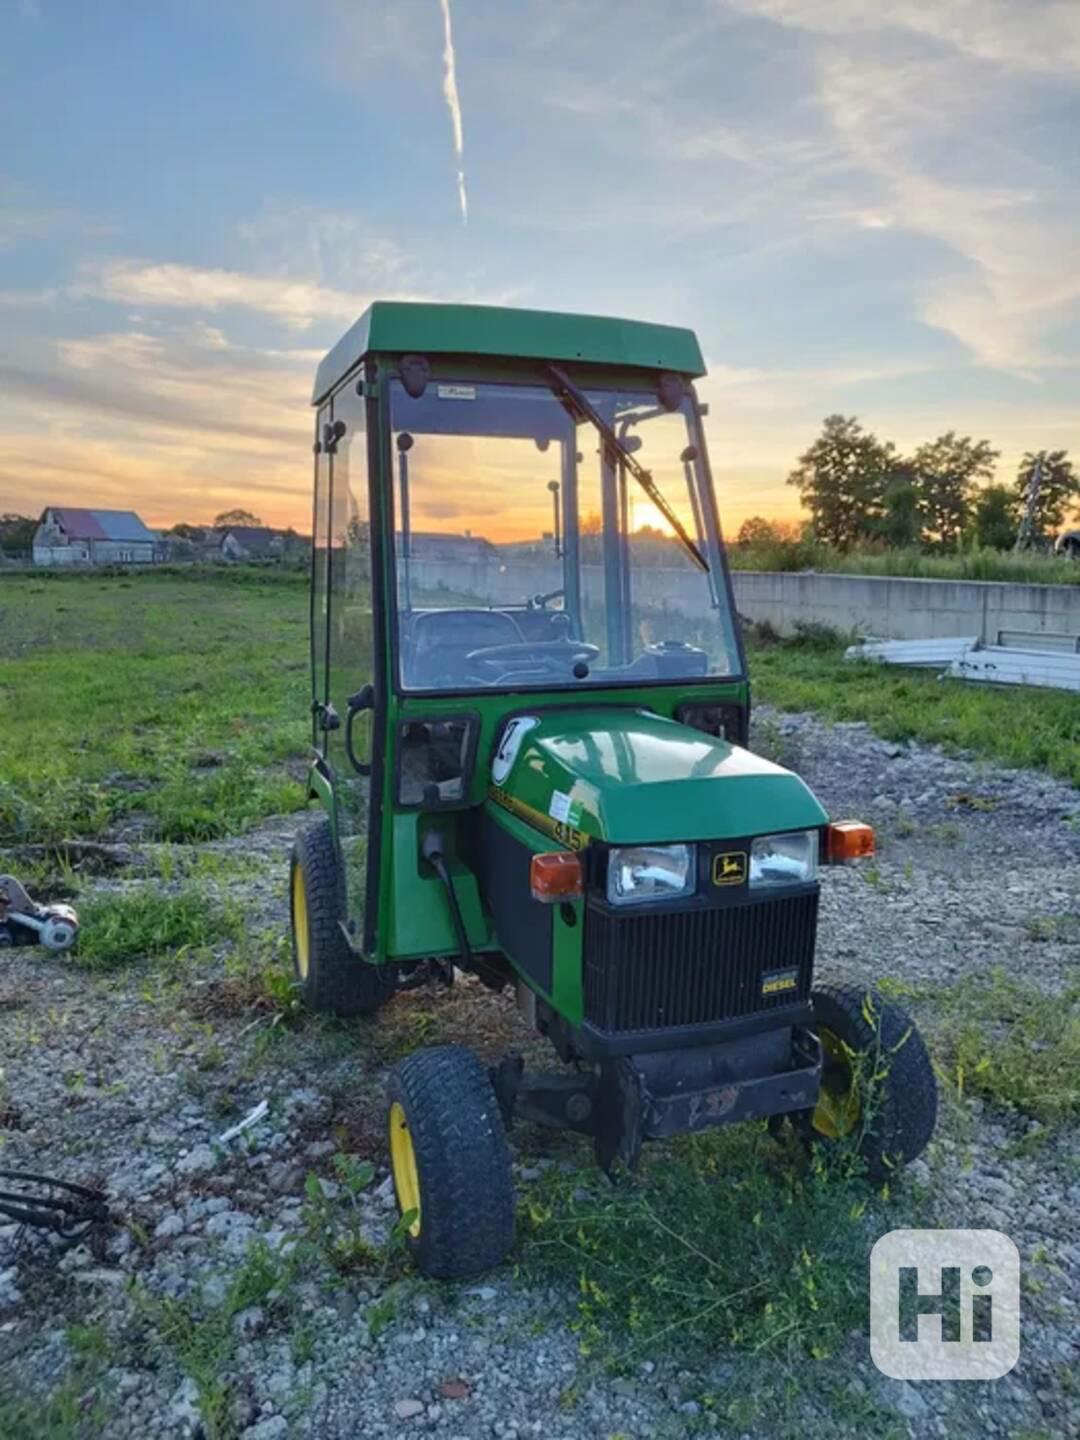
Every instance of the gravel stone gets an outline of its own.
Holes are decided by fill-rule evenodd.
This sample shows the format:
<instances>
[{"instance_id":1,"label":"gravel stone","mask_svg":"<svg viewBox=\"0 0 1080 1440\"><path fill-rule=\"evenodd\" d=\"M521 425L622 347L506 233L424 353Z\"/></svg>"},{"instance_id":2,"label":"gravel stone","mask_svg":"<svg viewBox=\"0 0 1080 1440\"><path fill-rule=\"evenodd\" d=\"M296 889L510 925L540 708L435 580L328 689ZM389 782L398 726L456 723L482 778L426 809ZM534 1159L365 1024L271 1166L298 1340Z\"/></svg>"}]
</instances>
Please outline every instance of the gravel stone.
<instances>
[{"instance_id":1,"label":"gravel stone","mask_svg":"<svg viewBox=\"0 0 1080 1440\"><path fill-rule=\"evenodd\" d=\"M15 1226L0 1227L0 1356L20 1347L5 1376L43 1400L71 1375L70 1325L102 1327L110 1352L99 1393L109 1410L102 1440L193 1440L204 1431L194 1382L181 1371L179 1346L158 1345L132 1293L215 1319L255 1240L284 1256L312 1226L306 1174L325 1180L318 1209L342 1235L381 1243L393 1225L394 1197L382 1137L382 1063L367 1020L348 1039L314 1024L279 1030L269 1060L260 1049L267 1025L217 1000L235 980L224 949L191 973L179 998L171 983L155 1001L153 963L101 977L36 951L6 950L0 972L0 1043L7 1083L30 1123L4 1134L4 1165L104 1181L115 1217L104 1247L19 1249ZM531 1284L511 1267L464 1286L430 1286L413 1274L371 1266L341 1270L305 1255L301 1274L282 1278L233 1320L221 1366L229 1432L258 1440L403 1440L422 1433L443 1440L593 1440L597 1435L680 1440L693 1431L739 1435L725 1406L775 1387L775 1375L745 1350L721 1347L700 1363L666 1341L635 1351L633 1377L606 1374L581 1355L574 1284ZM1080 795L1051 779L876 738L863 724L834 727L808 715L781 715L758 706L754 722L834 814L872 820L880 843L873 866L823 869L818 968L909 985L946 984L1002 966L1051 996L1063 993L1080 959ZM861 1329L840 1340L829 1360L799 1362L797 1407L785 1427L812 1440L897 1432L918 1440L1005 1440L1020 1434L1066 1435L1075 1418L1069 1385L1080 1323L1080 1189L1067 1136L967 1099L897 1187L897 1204L931 1202L936 1223L1001 1228L1018 1244L1027 1277L1022 1364L992 1388L960 1382L926 1386L888 1380L873 1368ZM238 838L168 852L244 858L244 878L206 881L249 909L253 932L286 934L289 901L281 879L300 815L273 820ZM463 978L443 1000L467 1039L512 1021L512 1003ZM510 1136L520 1184L577 1171L579 1154L560 1142L540 1158L524 1127ZM271 1108L263 1129L218 1152L209 1142L225 1115L243 1115L264 1097ZM353 1198L332 1165L339 1149L377 1166L373 1185ZM88 892L113 893L133 880L84 877ZM416 991L393 1000L398 1026L421 997ZM77 1072L88 1078L78 1105L65 1078ZM770 1433L763 1414L742 1433L751 1440ZM833 1398L838 1375L855 1412ZM716 1412L695 1397L718 1396Z\"/></svg>"},{"instance_id":2,"label":"gravel stone","mask_svg":"<svg viewBox=\"0 0 1080 1440\"><path fill-rule=\"evenodd\" d=\"M273 1415L257 1422L243 1431L244 1440L282 1440L289 1434L289 1427L287 1419L281 1415Z\"/></svg>"},{"instance_id":3,"label":"gravel stone","mask_svg":"<svg viewBox=\"0 0 1080 1440\"><path fill-rule=\"evenodd\" d=\"M5 1309L17 1306L21 1300L22 1294L17 1284L18 1271L15 1266L4 1270L0 1270L0 1309Z\"/></svg>"},{"instance_id":4,"label":"gravel stone","mask_svg":"<svg viewBox=\"0 0 1080 1440\"><path fill-rule=\"evenodd\" d=\"M217 1163L217 1157L209 1145L198 1144L178 1159L175 1167L178 1172L184 1175L193 1175L202 1174L214 1169Z\"/></svg>"}]
</instances>

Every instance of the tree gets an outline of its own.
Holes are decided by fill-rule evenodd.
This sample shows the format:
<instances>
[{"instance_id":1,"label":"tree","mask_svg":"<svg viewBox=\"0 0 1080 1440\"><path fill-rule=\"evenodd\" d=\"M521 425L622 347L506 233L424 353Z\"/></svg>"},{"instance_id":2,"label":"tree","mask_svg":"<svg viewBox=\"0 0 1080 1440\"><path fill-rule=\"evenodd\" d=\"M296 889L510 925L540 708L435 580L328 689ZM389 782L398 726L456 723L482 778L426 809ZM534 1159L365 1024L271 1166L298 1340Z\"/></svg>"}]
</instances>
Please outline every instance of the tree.
<instances>
[{"instance_id":1,"label":"tree","mask_svg":"<svg viewBox=\"0 0 1080 1440\"><path fill-rule=\"evenodd\" d=\"M37 520L14 513L0 514L0 551L9 556L28 554L32 551L33 536L37 526Z\"/></svg>"},{"instance_id":2,"label":"tree","mask_svg":"<svg viewBox=\"0 0 1080 1440\"><path fill-rule=\"evenodd\" d=\"M803 505L811 514L813 532L817 537L842 549L873 534L881 515L885 490L896 462L894 447L864 430L856 418L833 414L825 419L822 434L802 456L787 481L798 488Z\"/></svg>"},{"instance_id":3,"label":"tree","mask_svg":"<svg viewBox=\"0 0 1080 1440\"><path fill-rule=\"evenodd\" d=\"M950 431L916 450L913 460L920 505L927 532L945 548L955 548L971 516L975 488L980 481L991 481L999 454L986 440L974 441L969 437L958 437L954 431Z\"/></svg>"},{"instance_id":4,"label":"tree","mask_svg":"<svg viewBox=\"0 0 1080 1440\"><path fill-rule=\"evenodd\" d=\"M900 462L895 464L886 483L882 499L882 513L876 524L877 533L889 548L905 548L921 544L923 536L923 522L915 473L910 463Z\"/></svg>"},{"instance_id":5,"label":"tree","mask_svg":"<svg viewBox=\"0 0 1080 1440\"><path fill-rule=\"evenodd\" d=\"M978 546L1004 551L1011 548L1015 541L1019 520L1019 507L1016 496L1006 485L990 485L976 495L974 510L974 534Z\"/></svg>"},{"instance_id":6,"label":"tree","mask_svg":"<svg viewBox=\"0 0 1080 1440\"><path fill-rule=\"evenodd\" d=\"M743 522L738 532L736 543L741 546L775 543L779 538L776 527L769 521L759 516L752 516Z\"/></svg>"},{"instance_id":7,"label":"tree","mask_svg":"<svg viewBox=\"0 0 1080 1440\"><path fill-rule=\"evenodd\" d=\"M174 525L164 533L195 543L202 543L206 538L206 528L185 522L181 522Z\"/></svg>"},{"instance_id":8,"label":"tree","mask_svg":"<svg viewBox=\"0 0 1080 1440\"><path fill-rule=\"evenodd\" d=\"M1015 484L1015 492L1022 509L1026 503L1028 491L1036 464L1041 463L1039 487L1032 520L1033 536L1045 538L1060 530L1074 501L1080 497L1080 480L1065 450L1050 452L1044 451L1026 453L1021 462Z\"/></svg>"},{"instance_id":9,"label":"tree","mask_svg":"<svg viewBox=\"0 0 1080 1440\"><path fill-rule=\"evenodd\" d=\"M253 513L243 508L237 508L221 513L214 518L213 525L215 529L223 529L235 526L252 527L262 527L263 523L261 519Z\"/></svg>"}]
</instances>

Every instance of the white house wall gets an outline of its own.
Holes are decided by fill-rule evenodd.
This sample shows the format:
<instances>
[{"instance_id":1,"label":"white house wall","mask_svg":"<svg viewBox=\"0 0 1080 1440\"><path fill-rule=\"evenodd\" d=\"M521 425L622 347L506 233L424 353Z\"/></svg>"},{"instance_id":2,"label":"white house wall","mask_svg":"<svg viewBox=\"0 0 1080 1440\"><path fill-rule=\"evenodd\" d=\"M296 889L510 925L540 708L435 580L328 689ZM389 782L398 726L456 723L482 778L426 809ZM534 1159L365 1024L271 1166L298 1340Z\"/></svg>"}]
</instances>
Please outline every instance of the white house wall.
<instances>
[{"instance_id":1,"label":"white house wall","mask_svg":"<svg viewBox=\"0 0 1080 1440\"><path fill-rule=\"evenodd\" d=\"M33 563L37 566L56 568L67 568L90 563L88 547L84 544L61 545L53 546L34 544L32 552Z\"/></svg>"},{"instance_id":2,"label":"white house wall","mask_svg":"<svg viewBox=\"0 0 1080 1440\"><path fill-rule=\"evenodd\" d=\"M32 553L34 565L49 568L69 568L82 565L129 564L151 564L154 560L155 545L149 542L96 540L91 542L79 541L64 545L34 544Z\"/></svg>"}]
</instances>

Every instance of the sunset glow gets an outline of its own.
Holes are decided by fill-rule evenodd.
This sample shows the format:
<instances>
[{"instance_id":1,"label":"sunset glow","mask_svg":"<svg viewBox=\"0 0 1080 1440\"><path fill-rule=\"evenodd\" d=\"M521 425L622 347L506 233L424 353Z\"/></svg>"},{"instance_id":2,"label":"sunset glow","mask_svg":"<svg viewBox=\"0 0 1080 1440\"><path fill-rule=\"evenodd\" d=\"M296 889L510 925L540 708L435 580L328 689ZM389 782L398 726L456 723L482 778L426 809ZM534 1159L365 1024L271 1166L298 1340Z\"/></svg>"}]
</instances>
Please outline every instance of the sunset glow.
<instances>
[{"instance_id":1,"label":"sunset glow","mask_svg":"<svg viewBox=\"0 0 1080 1440\"><path fill-rule=\"evenodd\" d=\"M8 138L0 164L0 510L35 514L49 503L136 509L150 526L205 521L236 505L275 525L310 529L311 381L318 359L373 297L466 300L615 314L692 326L711 370L700 386L723 526L730 535L748 515L795 518L798 503L784 479L829 412L851 413L905 451L949 428L990 439L1002 452L997 476L1010 481L1023 450L1080 447L1076 132L1080 129L1080 7L994 0L973 13L963 0L905 0L880 12L849 0L693 0L673 13L646 3L606 7L455 6L425 0L387 6L326 0L139 8L112 0L80 8L46 1L6 7L0 21ZM484 505L463 503L451 522L482 534ZM545 501L521 512L522 536L550 526ZM633 523L660 525L641 496Z\"/></svg>"}]
</instances>

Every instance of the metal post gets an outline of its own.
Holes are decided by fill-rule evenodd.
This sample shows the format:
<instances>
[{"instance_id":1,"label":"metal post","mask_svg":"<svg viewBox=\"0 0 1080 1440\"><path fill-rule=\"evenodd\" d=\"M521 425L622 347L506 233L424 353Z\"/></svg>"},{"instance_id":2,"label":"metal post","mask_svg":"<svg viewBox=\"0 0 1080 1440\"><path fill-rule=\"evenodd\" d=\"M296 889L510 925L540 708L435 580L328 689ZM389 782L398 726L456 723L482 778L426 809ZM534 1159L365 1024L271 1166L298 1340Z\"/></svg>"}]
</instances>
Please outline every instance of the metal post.
<instances>
[{"instance_id":1,"label":"metal post","mask_svg":"<svg viewBox=\"0 0 1080 1440\"><path fill-rule=\"evenodd\" d=\"M554 550L556 558L561 558L563 553L560 536L560 486L557 480L548 481L548 489L553 498L553 522Z\"/></svg>"},{"instance_id":2,"label":"metal post","mask_svg":"<svg viewBox=\"0 0 1080 1440\"><path fill-rule=\"evenodd\" d=\"M564 607L570 616L572 638L585 639L580 570L581 561L580 528L578 497L578 464L580 458L576 450L577 440L576 430L571 422L568 435L562 440L562 484L564 535L563 551Z\"/></svg>"},{"instance_id":3,"label":"metal post","mask_svg":"<svg viewBox=\"0 0 1080 1440\"><path fill-rule=\"evenodd\" d=\"M601 466L605 620L609 665L623 664L623 632L622 617L623 589L621 577L621 563L620 508L616 470L606 442L601 436L599 445Z\"/></svg>"},{"instance_id":4,"label":"metal post","mask_svg":"<svg viewBox=\"0 0 1080 1440\"><path fill-rule=\"evenodd\" d=\"M407 612L411 610L411 524L408 453L413 443L413 436L405 431L397 436L397 446L399 457L399 472L401 515L402 557L402 595L403 609Z\"/></svg>"}]
</instances>

